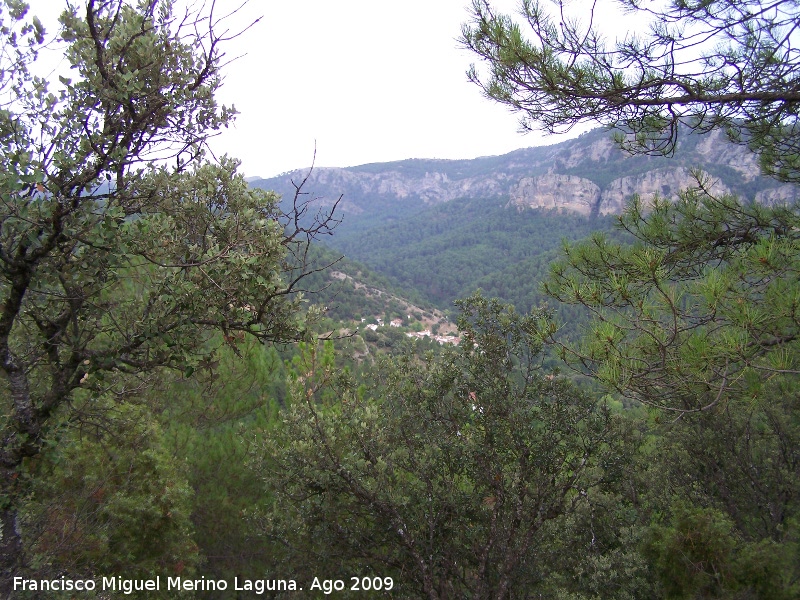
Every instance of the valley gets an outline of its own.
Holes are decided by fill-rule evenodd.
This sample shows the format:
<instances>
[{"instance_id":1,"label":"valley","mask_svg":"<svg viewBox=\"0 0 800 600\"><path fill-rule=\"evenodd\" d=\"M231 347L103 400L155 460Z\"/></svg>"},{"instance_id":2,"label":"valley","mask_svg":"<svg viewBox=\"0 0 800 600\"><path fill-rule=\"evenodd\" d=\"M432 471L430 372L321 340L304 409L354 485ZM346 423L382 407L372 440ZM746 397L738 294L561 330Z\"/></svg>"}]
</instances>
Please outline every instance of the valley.
<instances>
[{"instance_id":1,"label":"valley","mask_svg":"<svg viewBox=\"0 0 800 600\"><path fill-rule=\"evenodd\" d=\"M609 132L598 128L575 139L550 146L521 149L506 155L454 161L417 159L344 168L314 168L308 179L308 192L323 210L341 196L341 223L325 242L328 249L362 265L356 277L368 272L383 279L379 286L393 285L394 294L453 316L453 301L480 289L488 297L496 297L524 312L548 302L540 290L552 261L562 255L563 241L574 242L598 232L617 241L626 237L615 225L627 201L635 194L650 202L655 195L676 199L681 190L698 185L698 175L713 195L733 194L768 206L797 199L798 188L760 175L756 159L743 147L728 142L720 132L684 135L675 156L631 156L617 148ZM276 190L289 198L306 171L298 170L274 178L250 180L251 186ZM568 328L582 318L573 307L555 306ZM335 308L330 312L352 322L357 317ZM383 316L387 308L375 306L369 317ZM341 308L341 302L331 301L330 305ZM404 311L395 306L397 316Z\"/></svg>"}]
</instances>

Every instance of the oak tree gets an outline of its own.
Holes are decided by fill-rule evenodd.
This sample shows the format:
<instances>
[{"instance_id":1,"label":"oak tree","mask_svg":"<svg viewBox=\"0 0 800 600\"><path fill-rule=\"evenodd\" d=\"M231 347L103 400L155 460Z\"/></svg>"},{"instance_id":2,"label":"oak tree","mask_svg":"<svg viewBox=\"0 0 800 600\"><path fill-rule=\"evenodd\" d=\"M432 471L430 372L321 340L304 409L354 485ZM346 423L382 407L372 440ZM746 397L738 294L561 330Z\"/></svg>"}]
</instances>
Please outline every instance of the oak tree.
<instances>
[{"instance_id":1,"label":"oak tree","mask_svg":"<svg viewBox=\"0 0 800 600\"><path fill-rule=\"evenodd\" d=\"M0 428L0 595L8 594L9 577L20 565L22 538L16 513L25 461L57 441L51 426L79 418L70 413L73 394L122 398L142 383L143 374L166 367L189 373L209 354L208 341L216 331L230 344L246 334L265 341L286 341L301 338L304 328L299 294L305 276L316 268L307 261L309 241L333 225L327 215L306 219L309 209L299 183L293 208L284 213L275 194L249 189L232 158L209 163L204 157L207 139L231 123L235 110L218 104L215 94L221 83L225 30L213 10L176 12L171 0L87 0L84 6L71 5L61 14L58 42L71 69L52 81L37 74L37 59L46 37L40 21L26 16L27 5L17 0L0 3L0 93L5 97L0 112Z\"/></svg>"},{"instance_id":2,"label":"oak tree","mask_svg":"<svg viewBox=\"0 0 800 600\"><path fill-rule=\"evenodd\" d=\"M359 388L336 374L331 359L312 347L296 365L297 373L292 407L283 415L283 424L264 438L254 456L254 466L263 476L274 506L260 514L264 533L283 547L280 570L338 578L355 574L393 576L400 597L445 598L523 598L539 589L550 562L541 542L549 538L548 527L585 507L600 516L594 497L624 472L628 445L619 423L605 405L577 391L568 381L541 371L540 314L520 315L510 308L476 295L460 302L461 345L421 361L411 354L381 363L368 384ZM580 546L590 542L591 533L583 528Z\"/></svg>"}]
</instances>

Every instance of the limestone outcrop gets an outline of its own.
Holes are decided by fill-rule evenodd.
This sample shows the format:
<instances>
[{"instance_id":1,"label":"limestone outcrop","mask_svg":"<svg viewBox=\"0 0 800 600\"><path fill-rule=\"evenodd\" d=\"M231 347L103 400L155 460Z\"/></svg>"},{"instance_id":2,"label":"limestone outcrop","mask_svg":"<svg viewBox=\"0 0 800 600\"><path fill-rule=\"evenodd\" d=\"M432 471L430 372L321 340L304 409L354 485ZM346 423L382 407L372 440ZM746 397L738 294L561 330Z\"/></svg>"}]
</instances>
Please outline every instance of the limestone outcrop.
<instances>
[{"instance_id":1,"label":"limestone outcrop","mask_svg":"<svg viewBox=\"0 0 800 600\"><path fill-rule=\"evenodd\" d=\"M523 178L510 190L511 203L517 207L538 208L570 211L589 216L595 211L601 196L601 189L590 180L572 175L549 174L531 178Z\"/></svg>"},{"instance_id":2,"label":"limestone outcrop","mask_svg":"<svg viewBox=\"0 0 800 600\"><path fill-rule=\"evenodd\" d=\"M722 132L685 136L685 143L672 157L654 156L630 156L617 147L607 130L595 130L572 140L549 146L522 149L503 156L485 157L469 160L435 160L417 159L344 168L315 168L311 174L305 191L320 199L323 207L343 196L341 207L346 218L391 218L428 206L463 198L492 202L499 201L520 211L529 208L576 212L585 215L619 214L634 193L649 202L656 195L675 199L681 190L697 186L695 171L702 168L708 189L714 194L733 193L766 205L800 200L800 188L760 176L757 157L745 147L730 143ZM273 189L290 198L294 192L292 182L299 183L309 172L300 170L269 179L256 179L250 184L265 189Z\"/></svg>"}]
</instances>

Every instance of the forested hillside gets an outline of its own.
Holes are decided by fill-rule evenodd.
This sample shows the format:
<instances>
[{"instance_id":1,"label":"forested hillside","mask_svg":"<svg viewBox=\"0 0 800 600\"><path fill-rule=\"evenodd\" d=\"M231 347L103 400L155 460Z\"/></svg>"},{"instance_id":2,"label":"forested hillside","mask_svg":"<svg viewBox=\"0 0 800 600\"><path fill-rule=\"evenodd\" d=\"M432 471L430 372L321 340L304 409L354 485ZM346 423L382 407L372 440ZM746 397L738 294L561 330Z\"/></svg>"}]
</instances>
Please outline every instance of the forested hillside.
<instances>
[{"instance_id":1,"label":"forested hillside","mask_svg":"<svg viewBox=\"0 0 800 600\"><path fill-rule=\"evenodd\" d=\"M355 234L331 237L327 244L344 255L364 263L376 272L389 277L404 289L419 294L442 309L451 309L454 300L470 295L480 287L488 297L496 296L512 304L525 313L546 300L540 288L549 271L548 266L561 252L564 241L573 241L587 237L593 231L613 231L613 219L605 217L594 218L542 209L518 210L496 200L460 199L428 208L411 217L386 224Z\"/></svg>"},{"instance_id":2,"label":"forested hillside","mask_svg":"<svg viewBox=\"0 0 800 600\"><path fill-rule=\"evenodd\" d=\"M317 168L311 171L297 171L274 178L250 181L257 188L282 190L290 198L294 187L307 176L311 192L323 208L341 197L341 223L325 244L349 258L359 261L403 288L401 294L434 303L440 310L449 310L454 300L480 289L489 297L498 297L524 312L547 301L540 288L549 271L549 264L560 256L563 241L576 241L596 231L622 236L614 227L615 217L623 211L626 202L636 193L646 200L659 196L676 200L681 190L704 184L715 195L730 193L764 205L796 201L797 188L760 175L756 159L747 150L728 141L719 131L700 133L686 128L673 157L630 155L615 145L610 132L599 128L572 140L549 146L524 149L502 156L456 161L418 159L338 169ZM565 323L581 323L586 313L563 305L557 307Z\"/></svg>"},{"instance_id":3,"label":"forested hillside","mask_svg":"<svg viewBox=\"0 0 800 600\"><path fill-rule=\"evenodd\" d=\"M800 91L797 1L622 2L653 26L614 45L591 22L549 12L546 4L522 2L522 20L501 14L488 2L473 2L459 42L481 61L468 75L486 96L520 114L523 125L552 131L587 121L606 126L567 143L467 161L416 160L296 173L248 185L237 160L209 152L208 139L233 123L236 111L219 103L226 45L237 36L212 3L179 10L169 2L89 1L66 6L53 41L22 2L0 0L0 396L0 599L399 598L505 600L789 600L800 597L800 151L797 137ZM71 68L51 90L39 52L59 43Z\"/></svg>"},{"instance_id":4,"label":"forested hillside","mask_svg":"<svg viewBox=\"0 0 800 600\"><path fill-rule=\"evenodd\" d=\"M308 189L328 207L339 198L343 223L338 232L339 237L357 236L373 227L400 222L436 205L459 199L481 199L493 203L509 203L513 206L562 210L587 215L620 214L631 195L636 194L649 198L656 194L675 199L680 190L698 183L692 171L699 169L708 176L715 193L729 192L763 203L790 201L797 198L796 188L761 175L757 159L743 147L732 143L718 130L707 133L694 132L687 128L672 156L654 155L632 155L619 148L608 129L598 128L571 140L548 146L526 148L505 155L453 161L421 159L338 168L302 169L267 179L255 179L250 182L256 188L276 191L291 199L294 191L293 182L298 183L308 176Z\"/></svg>"}]
</instances>

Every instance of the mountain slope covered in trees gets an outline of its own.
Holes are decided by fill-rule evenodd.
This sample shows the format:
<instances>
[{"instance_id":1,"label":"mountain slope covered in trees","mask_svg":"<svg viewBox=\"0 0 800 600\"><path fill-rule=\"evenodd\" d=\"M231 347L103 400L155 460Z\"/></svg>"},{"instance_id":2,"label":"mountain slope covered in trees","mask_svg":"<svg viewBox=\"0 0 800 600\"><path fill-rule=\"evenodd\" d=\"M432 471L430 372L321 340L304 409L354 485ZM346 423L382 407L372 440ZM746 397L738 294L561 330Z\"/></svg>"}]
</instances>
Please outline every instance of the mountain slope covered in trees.
<instances>
[{"instance_id":1,"label":"mountain slope covered in trees","mask_svg":"<svg viewBox=\"0 0 800 600\"><path fill-rule=\"evenodd\" d=\"M681 47L684 20L709 29L723 58L745 58L729 85L754 84L756 94L731 107L727 93L707 107L732 71L723 68L679 84L678 93L703 89L697 113L658 112L658 98L624 114L646 147L674 125L741 132L776 181L759 179L746 148L681 130L676 157L621 157L597 131L567 144L472 161L407 161L332 171L283 197L247 186L235 160L204 161L203 141L234 117L215 101L224 39L210 13L171 16L169 2L72 2L61 16L59 38L76 69L57 97L30 70L46 40L40 23L18 1L0 0L0 94L18 95L1 110L0 249L0 598L224 598L334 595L352 597L602 600L790 600L800 597L800 214L790 182L800 182L796 130L799 98L786 91L788 80L800 82L800 52L782 32L800 18L795 0L776 0L766 12L756 0L679 1L645 9L654 22L652 45L631 42L616 51L647 64L654 46L668 48L642 76L651 81L665 67L670 85L625 86L625 77L590 69L600 35L575 35L578 21L532 31L549 50L542 53L485 2L476 2L463 40L491 64L495 98L553 126L575 117L550 101L530 105L531 89L553 94L553 65L560 66L556 98L598 119L585 85L624 112L632 94L674 93L674 70L662 57ZM351 186L344 225L329 237L338 213L315 213L304 192L336 196ZM543 299L591 317L571 337L537 304ZM717 179L677 195L696 165ZM618 201L637 191L645 199L630 203L609 232ZM177 147L175 166L148 160ZM523 311L471 290L478 287L512 301ZM337 247L381 269L338 258ZM709 128L694 118L722 106ZM561 64L551 49L580 55ZM459 295L449 316L438 310ZM334 249L311 243L322 236Z\"/></svg>"},{"instance_id":2,"label":"mountain slope covered in trees","mask_svg":"<svg viewBox=\"0 0 800 600\"><path fill-rule=\"evenodd\" d=\"M614 234L614 218L635 193L651 200L656 194L675 200L680 190L704 183L713 194L731 193L765 204L788 202L799 196L795 187L761 176L756 159L746 149L728 142L720 132L694 134L687 131L674 157L629 155L616 147L608 130L596 129L572 140L548 146L523 149L501 156L452 161L417 159L339 169L315 168L308 177L307 188L322 209L341 197L341 223L324 244L389 279L409 297L434 303L441 311L450 309L454 300L481 288L489 297L498 297L525 311L546 301L540 288L550 262L560 255L563 240L578 240L597 230ZM252 186L278 190L288 197L309 172L297 171L273 178L251 180ZM568 320L579 319L578 314L562 307Z\"/></svg>"},{"instance_id":3,"label":"mountain slope covered in trees","mask_svg":"<svg viewBox=\"0 0 800 600\"><path fill-rule=\"evenodd\" d=\"M595 129L576 138L553 145L521 149L505 155L463 160L413 159L343 168L315 168L309 176L307 189L326 206L341 197L341 214L344 220L337 233L338 238L345 238L375 226L396 223L416 214L428 207L457 199L472 198L504 202L513 206L554 209L589 215L621 213L627 200L634 192L649 198L655 193L674 198L679 191L696 183L692 171L699 168L711 178L711 188L720 193L726 191L765 203L793 200L799 195L794 187L761 176L757 159L742 146L730 143L720 131L703 134L685 133L673 157L629 155L615 144L608 129ZM301 169L266 179L255 178L249 182L254 187L277 191L287 197L293 197L293 182L299 184L309 172Z\"/></svg>"},{"instance_id":4,"label":"mountain slope covered in trees","mask_svg":"<svg viewBox=\"0 0 800 600\"><path fill-rule=\"evenodd\" d=\"M578 240L597 230L611 230L613 219L606 217L594 218L539 209L518 210L509 208L497 200L460 199L429 208L400 222L379 226L364 232L359 236L345 236L341 241L334 235L327 244L347 256L364 263L376 272L389 277L404 289L417 293L441 308L450 308L455 299L469 295L479 287L487 294L514 303L519 310L527 311L545 300L538 287L547 272L547 266L559 253L563 240Z\"/></svg>"}]
</instances>

